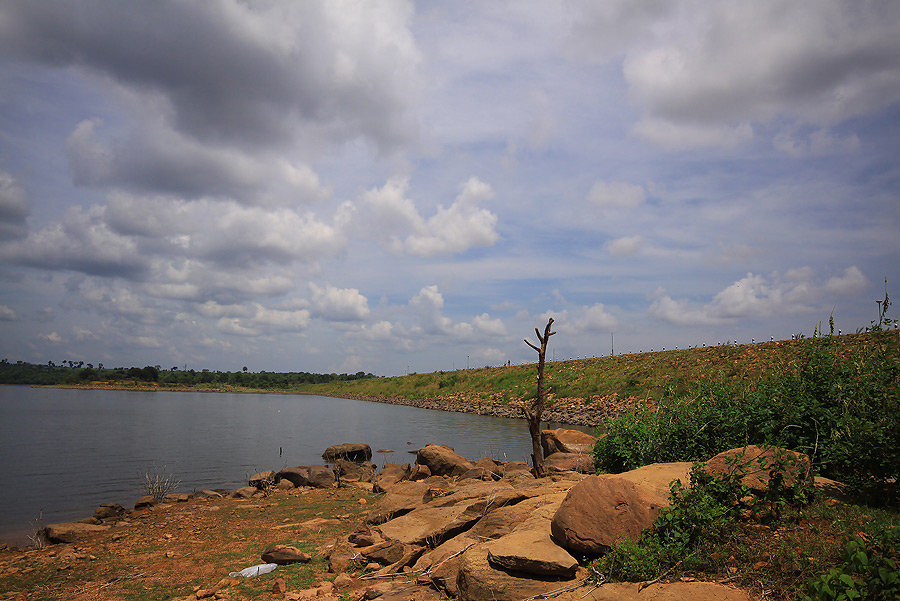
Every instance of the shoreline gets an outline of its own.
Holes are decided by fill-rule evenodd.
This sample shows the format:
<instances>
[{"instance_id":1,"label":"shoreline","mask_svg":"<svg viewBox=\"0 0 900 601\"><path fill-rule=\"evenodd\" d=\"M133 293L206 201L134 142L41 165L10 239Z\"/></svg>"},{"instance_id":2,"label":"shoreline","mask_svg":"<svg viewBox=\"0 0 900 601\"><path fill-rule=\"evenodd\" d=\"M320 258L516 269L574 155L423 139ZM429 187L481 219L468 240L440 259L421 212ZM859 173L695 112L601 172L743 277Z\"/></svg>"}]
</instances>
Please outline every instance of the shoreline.
<instances>
[{"instance_id":1,"label":"shoreline","mask_svg":"<svg viewBox=\"0 0 900 601\"><path fill-rule=\"evenodd\" d=\"M333 397L360 401L409 406L424 409L524 420L521 401L513 401L503 404L482 400L477 401L450 397L415 399L378 395L364 395L348 393L333 393L301 391L258 389L237 387L207 388L176 387L145 384L129 385L104 384L82 385L30 385L36 388L53 388L83 390L105 390L147 392L180 392L296 395ZM612 398L606 397L588 405L582 398L568 398L558 401L560 405L545 408L543 421L590 428L600 427L605 421L622 413L625 408L634 404L634 398L621 399L612 394Z\"/></svg>"}]
</instances>

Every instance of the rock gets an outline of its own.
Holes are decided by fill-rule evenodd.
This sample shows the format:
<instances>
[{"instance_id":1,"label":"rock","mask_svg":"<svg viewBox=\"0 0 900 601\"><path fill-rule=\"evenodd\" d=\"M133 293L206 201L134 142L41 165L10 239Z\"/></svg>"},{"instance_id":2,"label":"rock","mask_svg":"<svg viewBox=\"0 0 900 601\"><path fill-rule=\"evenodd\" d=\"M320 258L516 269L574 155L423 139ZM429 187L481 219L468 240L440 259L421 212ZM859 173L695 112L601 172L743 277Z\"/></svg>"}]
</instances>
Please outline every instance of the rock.
<instances>
[{"instance_id":1,"label":"rock","mask_svg":"<svg viewBox=\"0 0 900 601\"><path fill-rule=\"evenodd\" d=\"M711 582L696 582L687 582L656 583L638 591L639 583L608 583L584 593L580 590L565 593L556 599L559 601L718 601L752 601L750 595L742 590Z\"/></svg>"},{"instance_id":2,"label":"rock","mask_svg":"<svg viewBox=\"0 0 900 601\"><path fill-rule=\"evenodd\" d=\"M371 524L380 524L391 519L405 514L422 505L424 496L429 489L429 484L425 482L417 482L403 481L395 484L374 506L367 521Z\"/></svg>"},{"instance_id":3,"label":"rock","mask_svg":"<svg viewBox=\"0 0 900 601\"><path fill-rule=\"evenodd\" d=\"M284 578L276 578L272 585L271 592L277 595L283 595L286 591L286 584Z\"/></svg>"},{"instance_id":4,"label":"rock","mask_svg":"<svg viewBox=\"0 0 900 601\"><path fill-rule=\"evenodd\" d=\"M578 554L598 555L605 552L615 543L627 538L637 541L643 529L651 527L663 502L652 490L642 488L625 478L589 476L570 489L565 499L553 518L551 525L552 534L557 543L569 551Z\"/></svg>"},{"instance_id":5,"label":"rock","mask_svg":"<svg viewBox=\"0 0 900 601\"><path fill-rule=\"evenodd\" d=\"M405 552L405 546L400 542L396 540L390 540L374 544L374 545L360 549L359 552L362 556L369 560L377 562L382 565L387 565L392 564L400 560L403 556Z\"/></svg>"},{"instance_id":6,"label":"rock","mask_svg":"<svg viewBox=\"0 0 900 601\"><path fill-rule=\"evenodd\" d=\"M157 504L156 500L153 496L149 495L145 495L137 500L134 507L136 510L141 509L145 509L153 506Z\"/></svg>"},{"instance_id":7,"label":"rock","mask_svg":"<svg viewBox=\"0 0 900 601\"><path fill-rule=\"evenodd\" d=\"M262 561L266 563L274 563L280 565L287 565L295 563L307 563L312 559L309 555L292 546L281 545L277 545L264 551L261 556Z\"/></svg>"},{"instance_id":8,"label":"rock","mask_svg":"<svg viewBox=\"0 0 900 601\"><path fill-rule=\"evenodd\" d=\"M275 474L275 480L288 480L295 486L309 486L309 466L303 465L299 465L295 467L287 467Z\"/></svg>"},{"instance_id":9,"label":"rock","mask_svg":"<svg viewBox=\"0 0 900 601\"><path fill-rule=\"evenodd\" d=\"M345 573L340 573L334 578L333 583L333 587L340 589L344 589L352 585L354 581L352 577Z\"/></svg>"},{"instance_id":10,"label":"rock","mask_svg":"<svg viewBox=\"0 0 900 601\"><path fill-rule=\"evenodd\" d=\"M564 585L564 578L521 574L493 567L488 560L488 544L480 544L471 548L463 554L457 575L458 599L462 601L518 601L543 595Z\"/></svg>"},{"instance_id":11,"label":"rock","mask_svg":"<svg viewBox=\"0 0 900 601\"><path fill-rule=\"evenodd\" d=\"M163 498L163 502L171 504L174 503L186 502L190 500L192 496L188 493L169 493Z\"/></svg>"},{"instance_id":12,"label":"rock","mask_svg":"<svg viewBox=\"0 0 900 601\"><path fill-rule=\"evenodd\" d=\"M467 471L459 477L461 480L465 479L469 479L487 481L494 481L492 470L476 467Z\"/></svg>"},{"instance_id":13,"label":"rock","mask_svg":"<svg viewBox=\"0 0 900 601\"><path fill-rule=\"evenodd\" d=\"M80 522L49 524L41 531L45 539L51 543L72 543L89 537L92 535L109 530L110 526L102 525L80 523Z\"/></svg>"},{"instance_id":14,"label":"rock","mask_svg":"<svg viewBox=\"0 0 900 601\"><path fill-rule=\"evenodd\" d=\"M268 488L274 485L276 480L276 473L271 470L267 470L258 473L250 477L247 484L261 490Z\"/></svg>"},{"instance_id":15,"label":"rock","mask_svg":"<svg viewBox=\"0 0 900 601\"><path fill-rule=\"evenodd\" d=\"M98 520L106 520L119 518L125 515L126 511L119 503L102 503L95 511L93 517Z\"/></svg>"},{"instance_id":16,"label":"rock","mask_svg":"<svg viewBox=\"0 0 900 601\"><path fill-rule=\"evenodd\" d=\"M559 452L566 453L578 453L590 455L597 440L595 436L577 430L565 429L562 428L558 429L541 431L541 443L545 456Z\"/></svg>"},{"instance_id":17,"label":"rock","mask_svg":"<svg viewBox=\"0 0 900 601\"><path fill-rule=\"evenodd\" d=\"M213 490L202 490L194 494L198 498L224 498L223 494L217 491Z\"/></svg>"},{"instance_id":18,"label":"rock","mask_svg":"<svg viewBox=\"0 0 900 601\"><path fill-rule=\"evenodd\" d=\"M398 483L409 479L410 472L410 468L409 464L400 465L398 464L386 464L381 471L374 478L374 493L387 492Z\"/></svg>"},{"instance_id":19,"label":"rock","mask_svg":"<svg viewBox=\"0 0 900 601\"><path fill-rule=\"evenodd\" d=\"M844 502L853 502L853 497L847 493L847 488L845 484L825 477L816 476L814 480L814 485L817 496Z\"/></svg>"},{"instance_id":20,"label":"rock","mask_svg":"<svg viewBox=\"0 0 900 601\"><path fill-rule=\"evenodd\" d=\"M567 578L574 578L579 562L551 539L551 519L565 498L561 493L555 495L555 502L550 502L533 511L527 519L516 526L512 532L487 544L489 562L504 569L544 576L559 576Z\"/></svg>"},{"instance_id":21,"label":"rock","mask_svg":"<svg viewBox=\"0 0 900 601\"><path fill-rule=\"evenodd\" d=\"M588 454L563 452L556 452L544 458L544 467L548 472L559 471L573 471L581 473L592 474L595 472L593 457Z\"/></svg>"},{"instance_id":22,"label":"rock","mask_svg":"<svg viewBox=\"0 0 900 601\"><path fill-rule=\"evenodd\" d=\"M286 479L281 479L283 480L279 480L275 487L278 490L289 490L295 488L295 485L290 480Z\"/></svg>"},{"instance_id":23,"label":"rock","mask_svg":"<svg viewBox=\"0 0 900 601\"><path fill-rule=\"evenodd\" d=\"M331 488L334 484L334 472L323 465L311 465L309 468L309 486L316 488Z\"/></svg>"},{"instance_id":24,"label":"rock","mask_svg":"<svg viewBox=\"0 0 900 601\"><path fill-rule=\"evenodd\" d=\"M433 547L450 538L474 524L481 516L474 512L468 512L466 507L462 505L442 507L436 507L425 505L399 517L393 519L380 525L378 529L385 538L396 540L409 545L428 545Z\"/></svg>"},{"instance_id":25,"label":"rock","mask_svg":"<svg viewBox=\"0 0 900 601\"><path fill-rule=\"evenodd\" d=\"M257 488L252 486L245 486L247 487L242 487L232 492L230 496L233 498L242 498L246 499L251 498L258 492L259 492Z\"/></svg>"},{"instance_id":26,"label":"rock","mask_svg":"<svg viewBox=\"0 0 900 601\"><path fill-rule=\"evenodd\" d=\"M423 480L433 475L427 465L416 464L412 467L412 471L408 474L408 479L412 481L416 481Z\"/></svg>"},{"instance_id":27,"label":"rock","mask_svg":"<svg viewBox=\"0 0 900 601\"><path fill-rule=\"evenodd\" d=\"M459 476L463 474L474 467L472 463L455 452L453 448L445 445L441 445L429 444L418 451L416 463L428 466L429 470L433 475L446 476Z\"/></svg>"},{"instance_id":28,"label":"rock","mask_svg":"<svg viewBox=\"0 0 900 601\"><path fill-rule=\"evenodd\" d=\"M618 477L631 481L640 486L652 490L662 501L664 506L668 506L671 484L675 480L680 480L684 488L690 488L690 474L693 463L687 462L675 462L671 463L658 463L646 465L631 471L613 475L600 475L600 477Z\"/></svg>"},{"instance_id":29,"label":"rock","mask_svg":"<svg viewBox=\"0 0 900 601\"><path fill-rule=\"evenodd\" d=\"M808 455L789 450L771 447L766 448L753 445L729 450L717 455L706 462L706 471L711 474L732 474L743 468L747 470L742 479L742 484L755 491L765 491L768 487L772 467L780 457L788 463L785 467L784 484L791 487L798 480L802 481L810 477L811 464Z\"/></svg>"},{"instance_id":30,"label":"rock","mask_svg":"<svg viewBox=\"0 0 900 601\"><path fill-rule=\"evenodd\" d=\"M370 547L384 541L383 537L377 532L367 527L363 530L359 530L350 534L348 537L348 541L353 544L362 547Z\"/></svg>"},{"instance_id":31,"label":"rock","mask_svg":"<svg viewBox=\"0 0 900 601\"><path fill-rule=\"evenodd\" d=\"M344 443L344 444L335 445L328 447L322 456L324 461L332 463L339 459L344 459L352 462L359 463L370 461L372 457L371 447L367 444Z\"/></svg>"},{"instance_id":32,"label":"rock","mask_svg":"<svg viewBox=\"0 0 900 601\"><path fill-rule=\"evenodd\" d=\"M554 503L554 511L560 506L567 493L562 491L557 493L529 498L515 504L501 506L483 516L467 533L471 536L480 540L497 539L511 533L516 526L525 522L534 512L550 503Z\"/></svg>"},{"instance_id":33,"label":"rock","mask_svg":"<svg viewBox=\"0 0 900 601\"><path fill-rule=\"evenodd\" d=\"M351 482L368 482L373 479L377 466L371 462L356 463L343 459L337 459L333 467L333 471L335 475L339 480Z\"/></svg>"}]
</instances>

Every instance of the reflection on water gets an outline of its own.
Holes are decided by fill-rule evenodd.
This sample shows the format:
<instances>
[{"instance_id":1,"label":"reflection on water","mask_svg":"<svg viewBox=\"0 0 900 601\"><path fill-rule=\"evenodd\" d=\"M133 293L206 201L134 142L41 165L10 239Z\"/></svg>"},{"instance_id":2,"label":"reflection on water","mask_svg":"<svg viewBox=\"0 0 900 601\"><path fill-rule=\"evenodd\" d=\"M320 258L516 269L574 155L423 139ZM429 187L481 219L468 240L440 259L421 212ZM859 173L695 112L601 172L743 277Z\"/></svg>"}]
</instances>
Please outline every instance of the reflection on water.
<instances>
[{"instance_id":1,"label":"reflection on water","mask_svg":"<svg viewBox=\"0 0 900 601\"><path fill-rule=\"evenodd\" d=\"M531 450L526 421L437 411L327 397L298 395L68 390L0 387L0 476L0 541L23 544L31 522L43 511L44 524L88 517L99 503L116 501L129 508L144 492L140 484L145 471L173 474L182 482L181 491L218 488L234 489L245 484L248 476L261 470L322 463L321 454L328 446L345 442L369 444L373 450L390 449L391 453L373 453L374 463L409 463L415 460L409 453L428 443L448 444L466 458L491 457L500 460L527 460Z\"/></svg>"}]
</instances>

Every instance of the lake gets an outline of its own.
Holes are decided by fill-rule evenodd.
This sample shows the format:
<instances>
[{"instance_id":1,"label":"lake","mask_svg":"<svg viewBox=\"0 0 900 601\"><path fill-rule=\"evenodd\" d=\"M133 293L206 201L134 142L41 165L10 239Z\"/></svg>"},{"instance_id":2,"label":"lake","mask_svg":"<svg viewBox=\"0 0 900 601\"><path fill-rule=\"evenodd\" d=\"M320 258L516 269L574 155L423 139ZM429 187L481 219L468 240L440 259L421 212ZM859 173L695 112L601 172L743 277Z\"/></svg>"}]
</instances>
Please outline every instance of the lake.
<instances>
[{"instance_id":1,"label":"lake","mask_svg":"<svg viewBox=\"0 0 900 601\"><path fill-rule=\"evenodd\" d=\"M525 420L514 420L328 397L301 395L46 389L0 386L0 542L24 545L42 514L43 524L89 518L99 503L118 502L128 509L145 493L141 482L145 473L173 474L181 482L178 492L219 488L234 489L246 484L248 476L263 470L323 463L321 455L328 446L347 442L370 444L375 464L415 462L411 452L429 443L446 444L471 460L486 456L503 461L530 460L531 445ZM392 449L392 453L378 454L378 449Z\"/></svg>"}]
</instances>

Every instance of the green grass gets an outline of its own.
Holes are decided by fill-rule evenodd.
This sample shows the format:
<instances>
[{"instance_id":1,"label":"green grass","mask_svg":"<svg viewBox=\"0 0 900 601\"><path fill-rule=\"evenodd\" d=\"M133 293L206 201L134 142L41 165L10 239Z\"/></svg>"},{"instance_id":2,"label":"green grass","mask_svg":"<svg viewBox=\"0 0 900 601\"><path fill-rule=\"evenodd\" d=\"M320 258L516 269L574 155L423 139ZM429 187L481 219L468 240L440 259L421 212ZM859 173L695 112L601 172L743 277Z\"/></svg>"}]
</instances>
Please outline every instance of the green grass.
<instances>
[{"instance_id":1,"label":"green grass","mask_svg":"<svg viewBox=\"0 0 900 601\"><path fill-rule=\"evenodd\" d=\"M588 402L610 395L659 401L666 397L687 392L699 381L720 381L731 382L752 381L781 368L795 363L812 339L796 340L631 354L547 363L545 376L550 387L550 402L565 403L569 398ZM446 398L475 399L506 403L513 400L533 398L536 378L536 364L520 366L481 368L382 378L303 385L290 391L334 396L379 397L414 399L439 399ZM867 343L871 335L859 334L832 337L839 350L849 352ZM893 356L900 356L899 335L894 331Z\"/></svg>"}]
</instances>

